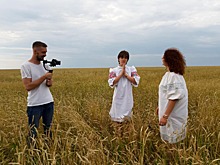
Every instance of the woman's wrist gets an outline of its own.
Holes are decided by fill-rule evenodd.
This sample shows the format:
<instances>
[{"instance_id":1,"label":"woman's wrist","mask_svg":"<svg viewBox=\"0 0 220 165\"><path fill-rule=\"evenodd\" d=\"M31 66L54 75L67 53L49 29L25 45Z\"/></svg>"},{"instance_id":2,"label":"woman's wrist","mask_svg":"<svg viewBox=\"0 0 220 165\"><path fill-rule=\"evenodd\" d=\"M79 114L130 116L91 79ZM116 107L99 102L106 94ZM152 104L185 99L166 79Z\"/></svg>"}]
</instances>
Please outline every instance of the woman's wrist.
<instances>
[{"instance_id":1,"label":"woman's wrist","mask_svg":"<svg viewBox=\"0 0 220 165\"><path fill-rule=\"evenodd\" d=\"M163 118L168 119L169 116L166 114L165 115L164 113Z\"/></svg>"}]
</instances>

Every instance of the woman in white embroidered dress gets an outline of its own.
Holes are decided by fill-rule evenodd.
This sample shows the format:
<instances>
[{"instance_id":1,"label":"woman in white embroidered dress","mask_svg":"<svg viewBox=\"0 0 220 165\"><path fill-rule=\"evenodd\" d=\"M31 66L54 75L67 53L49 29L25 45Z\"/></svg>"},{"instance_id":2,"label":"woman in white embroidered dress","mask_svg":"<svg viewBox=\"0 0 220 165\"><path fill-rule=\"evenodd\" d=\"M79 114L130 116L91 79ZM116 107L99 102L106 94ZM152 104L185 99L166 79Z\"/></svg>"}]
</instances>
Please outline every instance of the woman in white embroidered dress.
<instances>
[{"instance_id":1,"label":"woman in white embroidered dress","mask_svg":"<svg viewBox=\"0 0 220 165\"><path fill-rule=\"evenodd\" d=\"M156 112L159 116L160 133L162 140L166 141L170 143L176 143L182 140L186 137L186 129L188 113L188 92L183 74L184 74L186 64L184 57L178 49L171 48L166 50L162 59L162 64L166 67L167 71L163 77L159 85L159 104Z\"/></svg>"},{"instance_id":2,"label":"woman in white embroidered dress","mask_svg":"<svg viewBox=\"0 0 220 165\"><path fill-rule=\"evenodd\" d=\"M110 70L108 82L110 87L114 88L114 92L113 97L111 109L109 114L112 120L113 121L121 123L126 119L124 118L130 118L132 115L133 101L132 86L133 86L137 87L139 83L140 77L137 73L137 69L133 66L131 67L126 65L129 59L129 54L127 51L123 50L118 54L118 58L119 66L114 68L111 68Z\"/></svg>"}]
</instances>

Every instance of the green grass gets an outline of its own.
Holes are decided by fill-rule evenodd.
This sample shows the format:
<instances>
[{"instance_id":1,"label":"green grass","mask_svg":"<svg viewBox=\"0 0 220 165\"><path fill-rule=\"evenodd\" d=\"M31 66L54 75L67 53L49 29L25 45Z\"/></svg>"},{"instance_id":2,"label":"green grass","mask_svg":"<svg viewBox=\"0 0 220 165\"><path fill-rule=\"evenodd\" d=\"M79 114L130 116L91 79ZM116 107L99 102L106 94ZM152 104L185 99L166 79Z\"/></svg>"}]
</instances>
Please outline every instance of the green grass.
<instances>
[{"instance_id":1,"label":"green grass","mask_svg":"<svg viewBox=\"0 0 220 165\"><path fill-rule=\"evenodd\" d=\"M27 130L26 101L27 93L23 86L19 70L0 70L0 119L0 164L60 164L64 165L71 164L89 164L94 165L109 164L135 164L139 165L146 164L220 164L220 85L219 81L220 67L187 67L185 77L189 93L189 109L188 132L185 140L175 145L167 144L160 140L158 124L158 119L154 112L157 106L158 88L159 83L165 71L164 67L158 68L148 67L150 68L137 68L141 79L139 87L133 89L134 97L133 122L124 125L124 135L120 137L115 136L113 128L108 114L110 109L112 99L113 91L108 85L107 81L108 77L108 69L54 69L54 83L51 91L55 100L55 111L53 123L53 138L49 144L45 142L45 138L40 136L37 140L38 149L27 148L26 143ZM39 129L39 134L42 135L42 124Z\"/></svg>"}]
</instances>

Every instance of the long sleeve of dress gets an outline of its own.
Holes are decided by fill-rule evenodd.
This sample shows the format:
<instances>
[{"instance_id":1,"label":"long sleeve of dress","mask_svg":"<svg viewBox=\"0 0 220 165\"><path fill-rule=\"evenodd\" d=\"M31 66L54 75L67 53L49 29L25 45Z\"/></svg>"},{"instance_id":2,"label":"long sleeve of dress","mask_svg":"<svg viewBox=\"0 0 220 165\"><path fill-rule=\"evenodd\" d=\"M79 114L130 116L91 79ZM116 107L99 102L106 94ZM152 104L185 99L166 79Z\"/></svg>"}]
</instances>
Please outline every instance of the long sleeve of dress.
<instances>
[{"instance_id":1,"label":"long sleeve of dress","mask_svg":"<svg viewBox=\"0 0 220 165\"><path fill-rule=\"evenodd\" d=\"M170 73L169 76L166 88L167 88L167 99L172 100L178 99L176 100L178 100L183 98L186 94L184 89L184 85L183 81L182 76L175 74Z\"/></svg>"},{"instance_id":2,"label":"long sleeve of dress","mask_svg":"<svg viewBox=\"0 0 220 165\"><path fill-rule=\"evenodd\" d=\"M134 81L138 84L132 84L134 87L138 87L139 81L140 81L140 77L137 72L136 68L133 66L131 68L131 77L132 77L136 80Z\"/></svg>"},{"instance_id":3,"label":"long sleeve of dress","mask_svg":"<svg viewBox=\"0 0 220 165\"><path fill-rule=\"evenodd\" d=\"M116 73L114 69L112 68L109 69L109 73L108 82L110 87L113 88L115 88L113 87L117 84L113 85L113 83L116 77Z\"/></svg>"}]
</instances>

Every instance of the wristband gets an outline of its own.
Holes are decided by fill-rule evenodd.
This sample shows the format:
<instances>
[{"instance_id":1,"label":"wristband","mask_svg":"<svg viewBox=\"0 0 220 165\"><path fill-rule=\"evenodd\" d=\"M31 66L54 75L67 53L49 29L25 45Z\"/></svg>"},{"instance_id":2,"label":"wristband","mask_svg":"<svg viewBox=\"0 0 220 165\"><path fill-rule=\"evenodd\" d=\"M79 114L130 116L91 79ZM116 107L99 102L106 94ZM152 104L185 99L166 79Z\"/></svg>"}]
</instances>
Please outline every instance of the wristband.
<instances>
[{"instance_id":1,"label":"wristband","mask_svg":"<svg viewBox=\"0 0 220 165\"><path fill-rule=\"evenodd\" d=\"M163 117L163 118L168 119L168 115L164 114Z\"/></svg>"}]
</instances>

